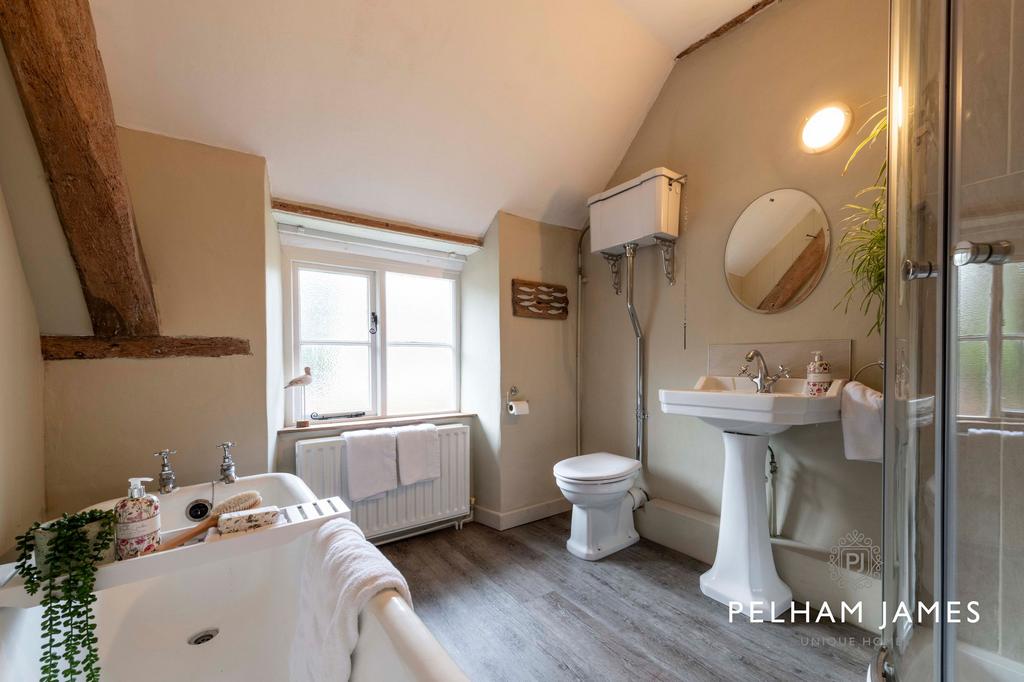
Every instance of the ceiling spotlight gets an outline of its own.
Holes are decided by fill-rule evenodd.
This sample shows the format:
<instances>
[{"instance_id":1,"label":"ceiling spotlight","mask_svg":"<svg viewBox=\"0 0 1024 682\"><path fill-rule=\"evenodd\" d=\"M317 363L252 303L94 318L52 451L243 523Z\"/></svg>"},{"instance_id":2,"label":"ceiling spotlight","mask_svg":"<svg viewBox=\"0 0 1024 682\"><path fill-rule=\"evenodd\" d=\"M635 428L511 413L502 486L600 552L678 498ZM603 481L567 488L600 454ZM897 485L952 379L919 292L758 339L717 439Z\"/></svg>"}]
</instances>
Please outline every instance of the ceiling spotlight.
<instances>
[{"instance_id":1,"label":"ceiling spotlight","mask_svg":"<svg viewBox=\"0 0 1024 682\"><path fill-rule=\"evenodd\" d=\"M803 126L800 138L802 148L805 152L813 154L820 153L831 149L841 142L850 129L852 122L852 113L849 107L841 103L834 103L819 109L806 120Z\"/></svg>"}]
</instances>

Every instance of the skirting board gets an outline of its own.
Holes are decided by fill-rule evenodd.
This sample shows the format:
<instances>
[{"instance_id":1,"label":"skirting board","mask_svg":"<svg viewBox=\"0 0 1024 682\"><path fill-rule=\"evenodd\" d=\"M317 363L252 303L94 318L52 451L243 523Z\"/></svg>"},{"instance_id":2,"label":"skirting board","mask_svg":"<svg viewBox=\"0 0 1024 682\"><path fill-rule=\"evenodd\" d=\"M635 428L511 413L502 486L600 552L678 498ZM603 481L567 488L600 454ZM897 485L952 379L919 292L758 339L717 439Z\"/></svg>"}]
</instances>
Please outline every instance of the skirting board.
<instances>
[{"instance_id":1,"label":"skirting board","mask_svg":"<svg viewBox=\"0 0 1024 682\"><path fill-rule=\"evenodd\" d=\"M826 602L838 619L843 600L850 606L861 601L864 622L856 625L875 634L882 617L881 609L882 597L881 580L830 566L826 551L781 538L772 538L774 558L779 575L792 589L795 602L809 602L816 609ZM642 537L675 550L709 564L713 563L716 551L719 526L719 517L662 499L652 499L642 508L634 513L636 527ZM863 587L856 586L865 582L869 583Z\"/></svg>"},{"instance_id":2,"label":"skirting board","mask_svg":"<svg viewBox=\"0 0 1024 682\"><path fill-rule=\"evenodd\" d=\"M506 512L499 512L476 505L473 510L475 521L500 531L531 522L570 510L572 506L564 497Z\"/></svg>"}]
</instances>

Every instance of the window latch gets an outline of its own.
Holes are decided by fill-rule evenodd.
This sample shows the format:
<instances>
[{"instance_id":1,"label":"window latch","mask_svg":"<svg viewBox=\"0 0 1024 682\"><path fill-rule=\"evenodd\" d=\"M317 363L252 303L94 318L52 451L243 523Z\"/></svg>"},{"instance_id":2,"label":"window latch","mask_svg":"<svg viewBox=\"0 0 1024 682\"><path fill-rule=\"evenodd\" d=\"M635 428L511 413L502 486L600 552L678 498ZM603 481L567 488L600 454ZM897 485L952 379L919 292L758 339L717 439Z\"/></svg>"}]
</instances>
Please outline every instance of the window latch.
<instances>
[{"instance_id":1,"label":"window latch","mask_svg":"<svg viewBox=\"0 0 1024 682\"><path fill-rule=\"evenodd\" d=\"M376 312L370 312L370 324L369 333L372 335L377 333L378 329L378 316Z\"/></svg>"}]
</instances>

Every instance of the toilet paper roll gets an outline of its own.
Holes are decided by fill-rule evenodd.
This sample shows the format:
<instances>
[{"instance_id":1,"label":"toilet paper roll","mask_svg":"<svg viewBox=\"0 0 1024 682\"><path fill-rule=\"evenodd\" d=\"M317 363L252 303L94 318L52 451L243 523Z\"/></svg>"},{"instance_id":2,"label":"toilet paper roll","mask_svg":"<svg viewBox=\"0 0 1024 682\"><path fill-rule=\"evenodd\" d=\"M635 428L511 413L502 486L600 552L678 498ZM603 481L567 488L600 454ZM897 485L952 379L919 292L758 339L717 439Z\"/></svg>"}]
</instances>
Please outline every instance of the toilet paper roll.
<instances>
[{"instance_id":1,"label":"toilet paper roll","mask_svg":"<svg viewBox=\"0 0 1024 682\"><path fill-rule=\"evenodd\" d=\"M509 414L519 416L529 414L529 401L521 400L519 401L510 401L507 405L507 410Z\"/></svg>"}]
</instances>

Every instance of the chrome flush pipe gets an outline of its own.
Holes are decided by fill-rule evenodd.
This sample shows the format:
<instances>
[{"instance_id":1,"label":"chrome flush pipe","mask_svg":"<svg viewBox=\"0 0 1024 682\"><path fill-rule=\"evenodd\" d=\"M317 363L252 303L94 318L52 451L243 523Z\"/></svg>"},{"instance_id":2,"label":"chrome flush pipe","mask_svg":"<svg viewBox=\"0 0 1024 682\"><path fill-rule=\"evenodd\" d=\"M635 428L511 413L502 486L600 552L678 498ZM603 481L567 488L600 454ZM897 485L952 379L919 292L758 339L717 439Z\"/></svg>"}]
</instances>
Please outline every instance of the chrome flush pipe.
<instances>
[{"instance_id":1,"label":"chrome flush pipe","mask_svg":"<svg viewBox=\"0 0 1024 682\"><path fill-rule=\"evenodd\" d=\"M633 328L636 340L636 432L635 455L637 460L643 462L644 444L644 425L647 415L644 404L645 387L644 382L644 334L635 308L634 301L635 259L638 247L638 243L632 242L625 245L626 272L626 305Z\"/></svg>"},{"instance_id":2,"label":"chrome flush pipe","mask_svg":"<svg viewBox=\"0 0 1024 682\"><path fill-rule=\"evenodd\" d=\"M583 311L583 286L586 281L583 264L583 241L590 228L589 220L578 240L577 257L576 338L575 349L576 371L576 456L582 455L582 333Z\"/></svg>"}]
</instances>

